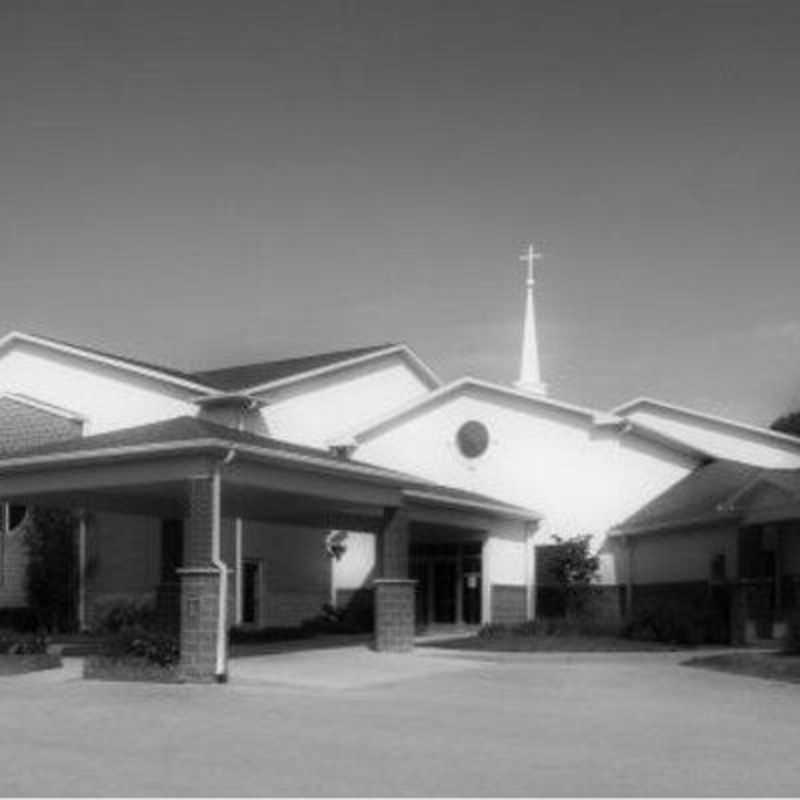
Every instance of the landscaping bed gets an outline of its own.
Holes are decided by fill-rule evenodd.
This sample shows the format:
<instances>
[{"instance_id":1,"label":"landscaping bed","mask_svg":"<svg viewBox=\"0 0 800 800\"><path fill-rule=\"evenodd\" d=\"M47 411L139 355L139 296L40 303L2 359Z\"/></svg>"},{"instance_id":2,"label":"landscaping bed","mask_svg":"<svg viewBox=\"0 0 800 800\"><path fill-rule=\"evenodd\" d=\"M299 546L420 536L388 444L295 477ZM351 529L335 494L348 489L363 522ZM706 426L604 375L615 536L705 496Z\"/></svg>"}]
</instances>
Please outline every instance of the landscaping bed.
<instances>
[{"instance_id":1,"label":"landscaping bed","mask_svg":"<svg viewBox=\"0 0 800 800\"><path fill-rule=\"evenodd\" d=\"M179 676L177 665L165 665L157 664L145 657L121 656L94 654L86 657L84 661L83 672L84 679L120 681L140 681L170 683L177 683L182 682Z\"/></svg>"},{"instance_id":2,"label":"landscaping bed","mask_svg":"<svg viewBox=\"0 0 800 800\"><path fill-rule=\"evenodd\" d=\"M794 654L788 654L777 652L734 652L694 658L682 662L686 666L709 669L729 673L795 683L800 683L800 655Z\"/></svg>"},{"instance_id":3,"label":"landscaping bed","mask_svg":"<svg viewBox=\"0 0 800 800\"><path fill-rule=\"evenodd\" d=\"M58 668L62 666L61 657L55 654L45 653L33 653L31 654L0 654L0 676L5 676L21 674L34 671Z\"/></svg>"},{"instance_id":4,"label":"landscaping bed","mask_svg":"<svg viewBox=\"0 0 800 800\"><path fill-rule=\"evenodd\" d=\"M612 632L603 630L591 625L570 623L565 621L525 623L516 626L486 625L476 635L430 643L425 646L447 649L496 652L640 652L682 649L676 644L651 641L640 641L622 637Z\"/></svg>"},{"instance_id":5,"label":"landscaping bed","mask_svg":"<svg viewBox=\"0 0 800 800\"><path fill-rule=\"evenodd\" d=\"M11 630L0 630L0 675L14 675L39 670L56 668L62 665L60 655L47 653L48 641L44 635L33 633L21 633Z\"/></svg>"}]
</instances>

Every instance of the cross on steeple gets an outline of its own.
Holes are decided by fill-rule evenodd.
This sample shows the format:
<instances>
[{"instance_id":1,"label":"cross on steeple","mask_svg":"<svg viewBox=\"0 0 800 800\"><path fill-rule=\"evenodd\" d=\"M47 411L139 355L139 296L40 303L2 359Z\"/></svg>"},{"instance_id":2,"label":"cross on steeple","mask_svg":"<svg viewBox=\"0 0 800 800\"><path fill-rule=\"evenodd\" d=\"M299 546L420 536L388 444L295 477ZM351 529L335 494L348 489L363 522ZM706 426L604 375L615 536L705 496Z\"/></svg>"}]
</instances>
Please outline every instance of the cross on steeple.
<instances>
[{"instance_id":1,"label":"cross on steeple","mask_svg":"<svg viewBox=\"0 0 800 800\"><path fill-rule=\"evenodd\" d=\"M527 286L532 286L534 282L534 263L542 259L544 254L536 251L535 246L532 242L528 247L527 252L520 256L520 260L527 263L528 267L527 282Z\"/></svg>"}]
</instances>

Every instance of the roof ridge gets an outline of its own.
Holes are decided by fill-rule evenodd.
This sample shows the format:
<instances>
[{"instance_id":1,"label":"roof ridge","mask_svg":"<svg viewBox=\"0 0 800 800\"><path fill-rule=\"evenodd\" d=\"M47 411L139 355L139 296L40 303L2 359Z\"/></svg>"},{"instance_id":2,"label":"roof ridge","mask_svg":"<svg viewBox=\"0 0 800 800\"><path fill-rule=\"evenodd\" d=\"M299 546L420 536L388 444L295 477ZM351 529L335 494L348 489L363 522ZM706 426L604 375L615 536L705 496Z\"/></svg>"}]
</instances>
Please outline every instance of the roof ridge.
<instances>
[{"instance_id":1,"label":"roof ridge","mask_svg":"<svg viewBox=\"0 0 800 800\"><path fill-rule=\"evenodd\" d=\"M228 371L258 367L269 365L275 365L301 361L310 359L337 356L348 357L358 354L364 354L400 346L400 343L387 342L382 344L351 348L345 348L322 352L249 362L194 371L188 374L195 376L199 376Z\"/></svg>"}]
</instances>

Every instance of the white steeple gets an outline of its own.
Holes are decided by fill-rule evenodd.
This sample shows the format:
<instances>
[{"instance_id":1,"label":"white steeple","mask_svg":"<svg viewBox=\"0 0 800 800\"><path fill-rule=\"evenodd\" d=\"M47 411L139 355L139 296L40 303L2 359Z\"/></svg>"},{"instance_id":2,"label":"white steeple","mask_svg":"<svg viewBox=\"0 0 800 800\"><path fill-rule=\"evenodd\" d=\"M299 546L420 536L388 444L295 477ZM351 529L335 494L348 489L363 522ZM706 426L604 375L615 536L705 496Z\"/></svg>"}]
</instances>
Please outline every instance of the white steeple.
<instances>
[{"instance_id":1,"label":"white steeple","mask_svg":"<svg viewBox=\"0 0 800 800\"><path fill-rule=\"evenodd\" d=\"M534 262L542 259L542 254L536 251L534 245L530 244L526 253L519 258L527 263L528 268L526 286L526 303L519 379L514 383L518 389L537 395L545 395L548 387L541 380L535 318L533 290L534 284Z\"/></svg>"}]
</instances>

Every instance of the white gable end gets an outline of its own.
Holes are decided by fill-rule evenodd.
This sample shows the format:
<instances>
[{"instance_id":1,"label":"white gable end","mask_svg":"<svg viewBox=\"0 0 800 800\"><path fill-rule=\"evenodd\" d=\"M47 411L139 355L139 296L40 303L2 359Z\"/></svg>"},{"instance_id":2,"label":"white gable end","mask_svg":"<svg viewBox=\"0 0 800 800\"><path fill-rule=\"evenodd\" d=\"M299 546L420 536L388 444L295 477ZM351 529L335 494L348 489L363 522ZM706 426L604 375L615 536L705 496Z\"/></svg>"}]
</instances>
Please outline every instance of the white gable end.
<instances>
[{"instance_id":1,"label":"white gable end","mask_svg":"<svg viewBox=\"0 0 800 800\"><path fill-rule=\"evenodd\" d=\"M255 395L267 404L261 411L263 427L269 435L297 443L326 448L341 432L363 425L372 418L390 413L402 406L429 393L431 386L401 353L394 352L384 357L313 377Z\"/></svg>"},{"instance_id":2,"label":"white gable end","mask_svg":"<svg viewBox=\"0 0 800 800\"><path fill-rule=\"evenodd\" d=\"M585 533L602 534L687 474L698 464L698 460L633 434L594 425L590 418L568 411L468 385L400 417L396 425L388 421L363 437L354 457L440 482L496 497L501 500L537 510L545 516L540 542L549 534L568 536ZM481 421L489 430L490 444L485 454L471 460L462 454L457 443L458 429L469 420Z\"/></svg>"},{"instance_id":3,"label":"white gable end","mask_svg":"<svg viewBox=\"0 0 800 800\"><path fill-rule=\"evenodd\" d=\"M650 429L687 443L718 458L732 460L766 468L800 468L800 440L793 442L786 437L777 436L768 431L718 421L700 415L696 416L674 412L668 408L644 406L624 413L627 418Z\"/></svg>"},{"instance_id":4,"label":"white gable end","mask_svg":"<svg viewBox=\"0 0 800 800\"><path fill-rule=\"evenodd\" d=\"M175 416L196 413L197 408L190 400L190 392L155 380L105 364L54 350L26 341L16 341L9 344L0 354L0 391L22 395L72 412L85 418L84 434L92 434L167 419Z\"/></svg>"}]
</instances>

